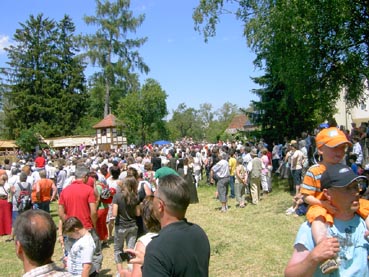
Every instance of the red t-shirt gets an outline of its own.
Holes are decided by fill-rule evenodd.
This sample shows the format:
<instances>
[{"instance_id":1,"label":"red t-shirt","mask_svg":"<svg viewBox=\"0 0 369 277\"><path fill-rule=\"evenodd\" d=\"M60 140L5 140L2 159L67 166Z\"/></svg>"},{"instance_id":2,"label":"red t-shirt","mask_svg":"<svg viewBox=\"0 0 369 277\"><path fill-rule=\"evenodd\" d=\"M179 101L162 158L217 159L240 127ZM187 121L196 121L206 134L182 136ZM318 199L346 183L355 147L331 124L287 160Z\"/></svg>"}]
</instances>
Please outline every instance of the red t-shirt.
<instances>
[{"instance_id":1,"label":"red t-shirt","mask_svg":"<svg viewBox=\"0 0 369 277\"><path fill-rule=\"evenodd\" d=\"M44 157L40 156L38 156L38 158L37 156L35 160L34 160L36 168L44 168L46 164L46 161Z\"/></svg>"},{"instance_id":2,"label":"red t-shirt","mask_svg":"<svg viewBox=\"0 0 369 277\"><path fill-rule=\"evenodd\" d=\"M74 180L69 186L62 190L59 201L59 205L63 205L65 213L67 218L73 216L77 217L82 223L84 227L89 230L93 228L93 225L90 212L90 208L89 203L95 203L96 199L93 188L87 185L80 180Z\"/></svg>"}]
</instances>

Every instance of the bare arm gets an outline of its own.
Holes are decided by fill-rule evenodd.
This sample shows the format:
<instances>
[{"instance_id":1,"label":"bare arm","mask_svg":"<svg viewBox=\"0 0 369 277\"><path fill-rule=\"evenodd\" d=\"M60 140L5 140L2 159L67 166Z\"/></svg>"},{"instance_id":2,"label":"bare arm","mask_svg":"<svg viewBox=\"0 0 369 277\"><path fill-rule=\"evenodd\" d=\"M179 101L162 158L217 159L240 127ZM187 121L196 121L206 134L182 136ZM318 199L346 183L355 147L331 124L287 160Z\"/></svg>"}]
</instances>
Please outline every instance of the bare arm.
<instances>
[{"instance_id":1,"label":"bare arm","mask_svg":"<svg viewBox=\"0 0 369 277\"><path fill-rule=\"evenodd\" d=\"M112 214L113 212L113 217L116 217L118 214L118 205L117 204L113 204L113 209Z\"/></svg>"},{"instance_id":2,"label":"bare arm","mask_svg":"<svg viewBox=\"0 0 369 277\"><path fill-rule=\"evenodd\" d=\"M92 265L91 263L84 263L83 266L83 270L81 276L84 277L89 277L89 273Z\"/></svg>"},{"instance_id":3,"label":"bare arm","mask_svg":"<svg viewBox=\"0 0 369 277\"><path fill-rule=\"evenodd\" d=\"M131 277L140 277L142 276L141 265L139 264L133 264L132 273ZM140 252L141 253L145 254L145 247L143 243L139 241L136 243L135 250Z\"/></svg>"},{"instance_id":4,"label":"bare arm","mask_svg":"<svg viewBox=\"0 0 369 277\"><path fill-rule=\"evenodd\" d=\"M97 206L95 202L91 202L93 203L89 203L90 209L90 216L94 227L96 228L97 218Z\"/></svg>"},{"instance_id":5,"label":"bare arm","mask_svg":"<svg viewBox=\"0 0 369 277\"><path fill-rule=\"evenodd\" d=\"M315 197L311 195L304 194L304 201L311 206L316 205L317 205L321 206L329 211L329 213L333 214L336 212L336 208L329 203L331 202L327 201L318 199Z\"/></svg>"},{"instance_id":6,"label":"bare arm","mask_svg":"<svg viewBox=\"0 0 369 277\"><path fill-rule=\"evenodd\" d=\"M61 247L64 254L65 247L64 244L63 229L63 223L61 219L59 219L58 226L58 230L57 235L58 233L58 239L61 245Z\"/></svg>"},{"instance_id":7,"label":"bare arm","mask_svg":"<svg viewBox=\"0 0 369 277\"><path fill-rule=\"evenodd\" d=\"M152 191L148 186L144 184L144 188L146 196L151 195L152 195Z\"/></svg>"},{"instance_id":8,"label":"bare arm","mask_svg":"<svg viewBox=\"0 0 369 277\"><path fill-rule=\"evenodd\" d=\"M339 249L339 244L337 238L325 238L311 251L307 250L303 245L299 244L296 245L292 256L286 267L285 272L285 277L295 277L312 276L320 263L328 259L332 258L338 253Z\"/></svg>"},{"instance_id":9,"label":"bare arm","mask_svg":"<svg viewBox=\"0 0 369 277\"><path fill-rule=\"evenodd\" d=\"M64 206L59 204L58 208L58 212L59 216L61 222L64 222L66 220L66 216L64 208Z\"/></svg>"},{"instance_id":10,"label":"bare arm","mask_svg":"<svg viewBox=\"0 0 369 277\"><path fill-rule=\"evenodd\" d=\"M57 191L57 190L56 186L54 182L52 182L52 195L50 201L53 201L55 198Z\"/></svg>"}]
</instances>

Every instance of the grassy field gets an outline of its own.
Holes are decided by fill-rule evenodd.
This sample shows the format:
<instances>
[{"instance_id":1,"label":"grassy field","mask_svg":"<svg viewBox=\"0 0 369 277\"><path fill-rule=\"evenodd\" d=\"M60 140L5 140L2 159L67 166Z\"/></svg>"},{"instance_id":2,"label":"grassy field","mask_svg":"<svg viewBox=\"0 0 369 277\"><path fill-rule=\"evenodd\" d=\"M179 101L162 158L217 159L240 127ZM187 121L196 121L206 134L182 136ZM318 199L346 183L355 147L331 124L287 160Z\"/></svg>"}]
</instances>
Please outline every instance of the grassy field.
<instances>
[{"instance_id":1,"label":"grassy field","mask_svg":"<svg viewBox=\"0 0 369 277\"><path fill-rule=\"evenodd\" d=\"M284 268L293 250L292 245L299 226L303 221L303 217L286 216L285 211L292 203L292 198L287 190L286 180L274 179L273 184L273 192L266 198L262 200L258 206L250 205L243 209L237 208L235 200L231 199L229 203L230 208L227 213L219 213L220 203L214 199L215 188L204 185L199 187L198 192L200 204L190 205L187 214L187 220L199 224L206 232L209 238L211 246L210 271L210 276L225 276L229 277L238 276L283 276ZM0 276L21 276L23 271L22 264L17 258L14 251L14 243L5 242L6 237L0 237ZM104 258L102 276L115 276L116 271L113 258L113 244L104 249ZM59 265L62 254L58 242L55 249L54 259ZM52 203L52 215L57 221L56 203Z\"/></svg>"}]
</instances>

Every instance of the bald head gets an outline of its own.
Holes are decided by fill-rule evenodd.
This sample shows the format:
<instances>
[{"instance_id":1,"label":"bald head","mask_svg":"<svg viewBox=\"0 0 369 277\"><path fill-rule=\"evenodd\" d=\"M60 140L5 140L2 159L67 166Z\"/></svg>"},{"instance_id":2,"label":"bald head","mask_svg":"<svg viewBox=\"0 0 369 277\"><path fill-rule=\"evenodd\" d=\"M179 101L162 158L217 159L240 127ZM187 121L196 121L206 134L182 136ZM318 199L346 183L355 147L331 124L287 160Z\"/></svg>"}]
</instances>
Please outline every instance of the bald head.
<instances>
[{"instance_id":1,"label":"bald head","mask_svg":"<svg viewBox=\"0 0 369 277\"><path fill-rule=\"evenodd\" d=\"M53 254L56 240L56 232L57 228L49 213L42 210L29 210L20 214L17 218L14 225L14 234L16 239L20 244L26 256L32 261L39 266L49 263Z\"/></svg>"}]
</instances>

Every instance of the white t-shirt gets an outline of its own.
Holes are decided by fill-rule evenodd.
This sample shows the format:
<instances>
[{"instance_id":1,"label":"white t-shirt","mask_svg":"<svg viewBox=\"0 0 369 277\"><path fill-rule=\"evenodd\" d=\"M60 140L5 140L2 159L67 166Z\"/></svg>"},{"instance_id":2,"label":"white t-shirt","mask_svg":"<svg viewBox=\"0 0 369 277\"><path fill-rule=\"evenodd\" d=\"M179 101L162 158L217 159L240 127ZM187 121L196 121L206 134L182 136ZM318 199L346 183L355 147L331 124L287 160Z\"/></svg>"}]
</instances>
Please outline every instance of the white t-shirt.
<instances>
[{"instance_id":1,"label":"white t-shirt","mask_svg":"<svg viewBox=\"0 0 369 277\"><path fill-rule=\"evenodd\" d=\"M83 269L83 264L89 263L92 265L90 270L90 274L96 271L92 263L93 254L95 250L95 244L91 235L88 231L86 234L75 242L72 247L69 253L67 263L68 272L72 273L70 274L81 276Z\"/></svg>"}]
</instances>

